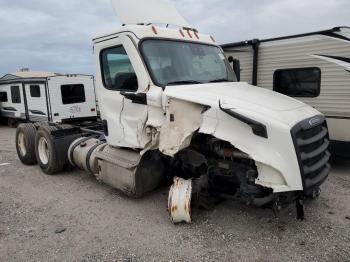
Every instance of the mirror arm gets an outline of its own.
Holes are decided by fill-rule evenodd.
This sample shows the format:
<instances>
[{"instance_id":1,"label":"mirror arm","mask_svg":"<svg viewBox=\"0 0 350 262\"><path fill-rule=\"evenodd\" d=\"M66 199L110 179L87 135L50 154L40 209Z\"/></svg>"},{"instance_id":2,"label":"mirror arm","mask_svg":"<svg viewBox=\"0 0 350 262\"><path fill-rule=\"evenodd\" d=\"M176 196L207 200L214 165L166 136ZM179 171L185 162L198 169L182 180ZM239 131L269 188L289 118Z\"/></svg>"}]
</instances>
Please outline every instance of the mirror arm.
<instances>
[{"instance_id":1,"label":"mirror arm","mask_svg":"<svg viewBox=\"0 0 350 262\"><path fill-rule=\"evenodd\" d=\"M132 103L139 104L147 105L147 97L146 93L134 93L123 91L121 91L120 94L126 98L132 101Z\"/></svg>"},{"instance_id":2,"label":"mirror arm","mask_svg":"<svg viewBox=\"0 0 350 262\"><path fill-rule=\"evenodd\" d=\"M232 65L233 71L235 72L237 79L237 81L240 81L240 70L241 72L239 60L235 59L231 56L229 56L228 59L229 63L233 64Z\"/></svg>"}]
</instances>

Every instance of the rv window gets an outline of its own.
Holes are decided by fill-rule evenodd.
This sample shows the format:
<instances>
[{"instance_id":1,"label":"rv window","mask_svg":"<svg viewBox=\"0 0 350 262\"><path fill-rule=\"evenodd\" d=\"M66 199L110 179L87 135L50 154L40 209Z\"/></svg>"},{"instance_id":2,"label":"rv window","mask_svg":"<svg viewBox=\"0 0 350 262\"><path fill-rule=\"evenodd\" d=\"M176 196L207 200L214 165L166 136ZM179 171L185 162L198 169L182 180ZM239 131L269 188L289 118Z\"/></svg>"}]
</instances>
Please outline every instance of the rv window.
<instances>
[{"instance_id":1,"label":"rv window","mask_svg":"<svg viewBox=\"0 0 350 262\"><path fill-rule=\"evenodd\" d=\"M61 85L62 103L65 104L83 103L86 101L85 94L84 85L82 84L73 84L69 85Z\"/></svg>"},{"instance_id":2,"label":"rv window","mask_svg":"<svg viewBox=\"0 0 350 262\"><path fill-rule=\"evenodd\" d=\"M320 94L321 74L321 70L318 68L302 68L298 69L283 69L275 71L274 76L274 91L290 96L295 97L316 97Z\"/></svg>"},{"instance_id":3,"label":"rv window","mask_svg":"<svg viewBox=\"0 0 350 262\"><path fill-rule=\"evenodd\" d=\"M39 97L41 96L40 87L39 85L30 85L30 91L31 97Z\"/></svg>"},{"instance_id":4,"label":"rv window","mask_svg":"<svg viewBox=\"0 0 350 262\"><path fill-rule=\"evenodd\" d=\"M0 92L0 102L8 102L7 92Z\"/></svg>"},{"instance_id":5,"label":"rv window","mask_svg":"<svg viewBox=\"0 0 350 262\"><path fill-rule=\"evenodd\" d=\"M19 86L11 86L11 95L12 103L21 103L21 99L20 90Z\"/></svg>"},{"instance_id":6,"label":"rv window","mask_svg":"<svg viewBox=\"0 0 350 262\"><path fill-rule=\"evenodd\" d=\"M108 89L113 90L136 91L138 88L138 81L132 65L130 60L125 50L122 46L102 50L101 55L101 65L104 86Z\"/></svg>"}]
</instances>

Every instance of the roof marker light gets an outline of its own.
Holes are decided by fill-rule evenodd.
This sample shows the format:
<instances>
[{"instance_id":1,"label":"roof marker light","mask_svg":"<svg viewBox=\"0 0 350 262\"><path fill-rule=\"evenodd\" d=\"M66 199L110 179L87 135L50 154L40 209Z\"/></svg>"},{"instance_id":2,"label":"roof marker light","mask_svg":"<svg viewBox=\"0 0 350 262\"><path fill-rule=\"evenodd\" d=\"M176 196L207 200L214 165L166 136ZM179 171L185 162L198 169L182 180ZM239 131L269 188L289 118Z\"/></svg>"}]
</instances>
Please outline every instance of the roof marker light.
<instances>
[{"instance_id":1,"label":"roof marker light","mask_svg":"<svg viewBox=\"0 0 350 262\"><path fill-rule=\"evenodd\" d=\"M155 26L152 26L152 29L153 33L157 35L158 33Z\"/></svg>"},{"instance_id":2,"label":"roof marker light","mask_svg":"<svg viewBox=\"0 0 350 262\"><path fill-rule=\"evenodd\" d=\"M185 36L182 30L180 29L179 31L182 36L182 37L186 37Z\"/></svg>"},{"instance_id":3,"label":"roof marker light","mask_svg":"<svg viewBox=\"0 0 350 262\"><path fill-rule=\"evenodd\" d=\"M187 33L190 38L192 38L192 36L189 30L187 30Z\"/></svg>"},{"instance_id":4,"label":"roof marker light","mask_svg":"<svg viewBox=\"0 0 350 262\"><path fill-rule=\"evenodd\" d=\"M197 32L195 31L194 30L194 35L195 35L198 40L199 38L199 36Z\"/></svg>"}]
</instances>

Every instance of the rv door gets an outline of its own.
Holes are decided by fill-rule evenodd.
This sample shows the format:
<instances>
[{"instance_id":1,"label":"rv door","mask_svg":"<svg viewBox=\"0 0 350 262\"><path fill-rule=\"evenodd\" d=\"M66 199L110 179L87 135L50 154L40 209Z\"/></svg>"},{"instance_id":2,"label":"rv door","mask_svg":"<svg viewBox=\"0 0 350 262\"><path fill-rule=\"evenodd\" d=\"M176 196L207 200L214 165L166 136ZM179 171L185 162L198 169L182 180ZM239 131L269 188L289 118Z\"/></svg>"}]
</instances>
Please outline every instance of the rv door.
<instances>
[{"instance_id":1,"label":"rv door","mask_svg":"<svg viewBox=\"0 0 350 262\"><path fill-rule=\"evenodd\" d=\"M29 120L35 122L42 122L49 121L48 115L48 104L46 92L46 87L45 83L27 83L26 85L25 83L25 88L27 103Z\"/></svg>"},{"instance_id":2,"label":"rv door","mask_svg":"<svg viewBox=\"0 0 350 262\"><path fill-rule=\"evenodd\" d=\"M0 93L1 91L3 97L2 99L1 106L0 111L1 109L1 116L9 118L26 119L26 114L25 99L22 86L22 83L12 83L14 84L9 84L1 85L0 88Z\"/></svg>"}]
</instances>

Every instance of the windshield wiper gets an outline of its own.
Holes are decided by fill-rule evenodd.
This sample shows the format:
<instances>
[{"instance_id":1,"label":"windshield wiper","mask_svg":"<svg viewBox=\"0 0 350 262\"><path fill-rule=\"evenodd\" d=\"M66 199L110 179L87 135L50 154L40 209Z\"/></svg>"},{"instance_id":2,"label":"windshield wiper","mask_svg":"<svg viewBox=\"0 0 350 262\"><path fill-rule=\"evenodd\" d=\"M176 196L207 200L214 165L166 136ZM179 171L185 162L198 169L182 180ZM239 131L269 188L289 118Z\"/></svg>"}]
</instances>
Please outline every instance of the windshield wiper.
<instances>
[{"instance_id":1,"label":"windshield wiper","mask_svg":"<svg viewBox=\"0 0 350 262\"><path fill-rule=\"evenodd\" d=\"M208 83L212 83L223 82L233 82L231 80L224 78L220 78L222 79L217 79L209 81Z\"/></svg>"},{"instance_id":2,"label":"windshield wiper","mask_svg":"<svg viewBox=\"0 0 350 262\"><path fill-rule=\"evenodd\" d=\"M189 84L202 84L202 82L193 80L184 80L182 81L176 81L167 83L167 85L174 85Z\"/></svg>"}]
</instances>

